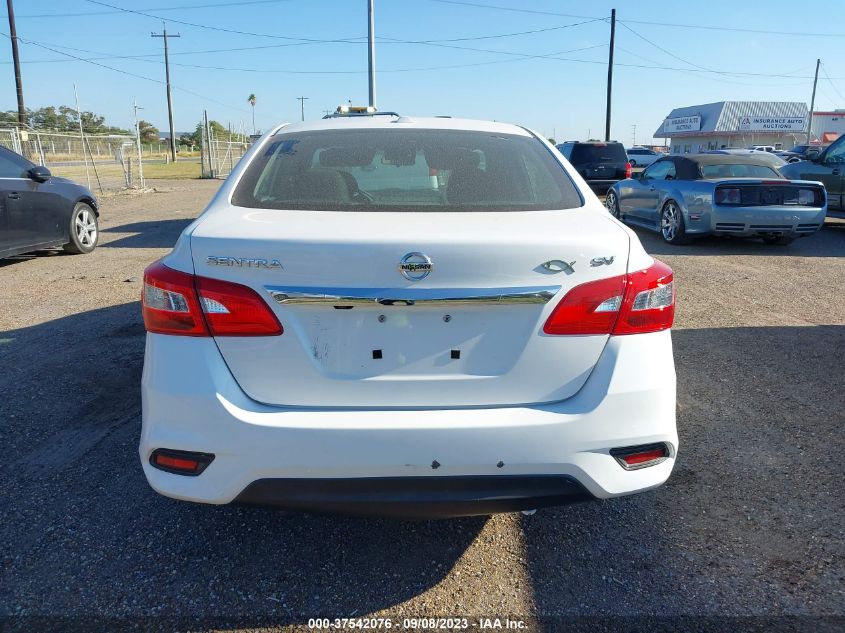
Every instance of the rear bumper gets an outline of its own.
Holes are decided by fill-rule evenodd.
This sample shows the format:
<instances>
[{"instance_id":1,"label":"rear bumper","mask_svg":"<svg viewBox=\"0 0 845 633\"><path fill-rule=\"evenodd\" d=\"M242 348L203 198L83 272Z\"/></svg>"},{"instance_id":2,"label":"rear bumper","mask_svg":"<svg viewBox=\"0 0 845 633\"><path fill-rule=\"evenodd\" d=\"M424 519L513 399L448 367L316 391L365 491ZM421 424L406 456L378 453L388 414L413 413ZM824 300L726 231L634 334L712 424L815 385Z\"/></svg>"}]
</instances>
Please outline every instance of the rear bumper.
<instances>
[{"instance_id":1,"label":"rear bumper","mask_svg":"<svg viewBox=\"0 0 845 633\"><path fill-rule=\"evenodd\" d=\"M142 387L143 421L139 455L149 483L158 492L178 499L217 504L235 501L278 504L286 507L390 514L416 504L441 515L485 513L545 505L589 497L608 498L656 488L668 478L676 457L675 377L670 332L612 337L580 392L565 401L547 404L492 408L417 409L313 409L272 407L250 400L237 385L212 339L148 334ZM156 447L215 454L213 462L199 476L189 477L158 470L148 462ZM609 454L612 448L662 442L670 447L670 457L653 467L627 471ZM585 497L569 482L575 482L589 493ZM553 476L553 485L542 479Z\"/></svg>"},{"instance_id":2,"label":"rear bumper","mask_svg":"<svg viewBox=\"0 0 845 633\"><path fill-rule=\"evenodd\" d=\"M606 193L613 185L621 180L616 178L612 179L593 179L585 178L588 185L596 192L602 193Z\"/></svg>"},{"instance_id":3,"label":"rear bumper","mask_svg":"<svg viewBox=\"0 0 845 633\"><path fill-rule=\"evenodd\" d=\"M749 237L767 235L779 235L791 237L798 237L815 233L823 226L827 208L792 208L738 207L727 209L715 209L706 214L700 214L700 220L689 220L687 234L700 234L733 235L743 237ZM691 211L690 218L697 214Z\"/></svg>"},{"instance_id":4,"label":"rear bumper","mask_svg":"<svg viewBox=\"0 0 845 633\"><path fill-rule=\"evenodd\" d=\"M268 478L253 482L235 499L236 503L268 505L290 510L337 513L356 515L376 515L408 518L455 517L527 510L595 499L577 480L565 475L511 475L505 476L402 477L383 478L299 479Z\"/></svg>"}]
</instances>

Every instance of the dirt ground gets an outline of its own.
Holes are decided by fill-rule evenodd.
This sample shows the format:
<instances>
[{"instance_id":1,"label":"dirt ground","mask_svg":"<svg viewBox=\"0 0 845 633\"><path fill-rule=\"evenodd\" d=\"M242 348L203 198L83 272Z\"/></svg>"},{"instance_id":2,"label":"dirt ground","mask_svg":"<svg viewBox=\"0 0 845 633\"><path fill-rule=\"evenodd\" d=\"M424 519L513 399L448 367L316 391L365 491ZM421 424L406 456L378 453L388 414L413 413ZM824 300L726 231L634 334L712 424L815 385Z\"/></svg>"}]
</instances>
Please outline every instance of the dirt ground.
<instances>
[{"instance_id":1,"label":"dirt ground","mask_svg":"<svg viewBox=\"0 0 845 633\"><path fill-rule=\"evenodd\" d=\"M619 616L680 617L685 631L708 623L729 631L763 621L769 630L841 630L845 623L845 505L842 384L845 347L845 221L830 220L821 233L782 248L751 241L709 239L682 247L666 246L653 234L638 232L647 250L674 267L678 288L678 313L673 334L678 375L678 419L681 447L675 472L665 487L641 495L519 515L427 522L289 515L262 508L197 506L160 497L146 485L137 455L144 334L138 303L143 267L165 253L213 194L218 181L157 181L159 193L109 198L102 203L101 246L88 257L45 253L0 261L0 439L5 458L0 463L0 628L87 628L93 615L114 628L141 622L144 628L174 628L175 618L188 618L190 630L303 626L314 616L491 616L541 617L545 623L583 622L593 630ZM654 630L637 622L625 630Z\"/></svg>"}]
</instances>

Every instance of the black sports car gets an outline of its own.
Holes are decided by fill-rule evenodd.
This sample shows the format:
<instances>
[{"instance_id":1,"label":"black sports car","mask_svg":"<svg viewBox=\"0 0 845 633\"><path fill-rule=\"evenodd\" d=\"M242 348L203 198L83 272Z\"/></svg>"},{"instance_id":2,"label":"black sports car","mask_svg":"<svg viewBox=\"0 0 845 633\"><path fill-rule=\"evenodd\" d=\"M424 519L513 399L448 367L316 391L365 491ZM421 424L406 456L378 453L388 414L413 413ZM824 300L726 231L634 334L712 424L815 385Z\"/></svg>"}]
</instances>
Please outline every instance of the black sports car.
<instances>
[{"instance_id":1,"label":"black sports car","mask_svg":"<svg viewBox=\"0 0 845 633\"><path fill-rule=\"evenodd\" d=\"M69 253L89 253L96 247L98 239L98 208L96 198L88 189L69 180L53 176L46 167L36 165L14 152L4 147L0 147L0 258L42 249L61 247Z\"/></svg>"}]
</instances>

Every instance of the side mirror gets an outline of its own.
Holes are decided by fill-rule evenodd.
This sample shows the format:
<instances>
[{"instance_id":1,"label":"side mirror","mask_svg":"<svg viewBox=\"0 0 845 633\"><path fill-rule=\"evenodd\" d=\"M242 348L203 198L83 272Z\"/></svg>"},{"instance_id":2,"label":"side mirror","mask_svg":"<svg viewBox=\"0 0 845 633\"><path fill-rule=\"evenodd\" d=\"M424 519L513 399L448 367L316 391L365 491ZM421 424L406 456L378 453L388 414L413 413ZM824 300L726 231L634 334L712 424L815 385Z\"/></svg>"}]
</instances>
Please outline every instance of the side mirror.
<instances>
[{"instance_id":1,"label":"side mirror","mask_svg":"<svg viewBox=\"0 0 845 633\"><path fill-rule=\"evenodd\" d=\"M37 182L41 183L45 182L51 178L51 173L49 169L43 166L35 166L29 170L28 174L29 178Z\"/></svg>"},{"instance_id":2,"label":"side mirror","mask_svg":"<svg viewBox=\"0 0 845 633\"><path fill-rule=\"evenodd\" d=\"M818 149L809 149L805 154L807 159L814 162L818 161L821 155L821 151Z\"/></svg>"}]
</instances>

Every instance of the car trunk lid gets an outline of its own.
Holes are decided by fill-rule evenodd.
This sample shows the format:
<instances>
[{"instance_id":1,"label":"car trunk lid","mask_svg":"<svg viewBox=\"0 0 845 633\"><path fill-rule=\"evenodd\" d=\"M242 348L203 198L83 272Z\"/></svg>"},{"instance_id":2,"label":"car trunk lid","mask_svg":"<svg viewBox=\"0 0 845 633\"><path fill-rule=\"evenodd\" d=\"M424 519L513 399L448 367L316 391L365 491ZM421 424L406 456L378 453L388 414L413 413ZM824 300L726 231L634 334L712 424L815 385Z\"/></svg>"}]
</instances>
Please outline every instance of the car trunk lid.
<instances>
[{"instance_id":1,"label":"car trunk lid","mask_svg":"<svg viewBox=\"0 0 845 633\"><path fill-rule=\"evenodd\" d=\"M193 231L190 243L197 275L248 285L266 299L285 329L276 337L216 337L216 342L235 379L249 396L267 404L306 407L415 407L499 406L548 402L569 398L581 388L603 351L608 335L548 336L542 330L549 313L563 295L575 285L626 273L629 247L628 234L601 212L585 208L562 211L427 213L290 211L232 208L208 214Z\"/></svg>"}]
</instances>

